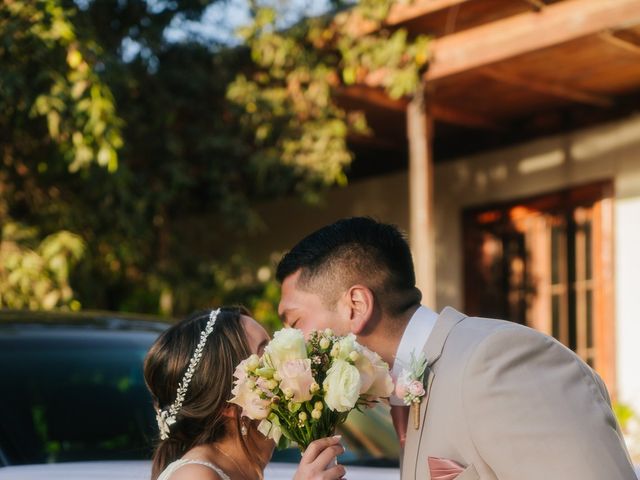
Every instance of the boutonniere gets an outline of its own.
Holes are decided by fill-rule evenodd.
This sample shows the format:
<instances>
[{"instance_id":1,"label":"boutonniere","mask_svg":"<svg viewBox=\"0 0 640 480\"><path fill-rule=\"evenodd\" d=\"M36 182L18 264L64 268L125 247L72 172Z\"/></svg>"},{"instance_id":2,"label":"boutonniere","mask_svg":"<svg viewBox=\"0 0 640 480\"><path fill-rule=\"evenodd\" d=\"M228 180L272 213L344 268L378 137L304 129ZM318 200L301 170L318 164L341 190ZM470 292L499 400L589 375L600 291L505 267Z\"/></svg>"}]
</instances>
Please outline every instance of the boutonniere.
<instances>
[{"instance_id":1,"label":"boutonniere","mask_svg":"<svg viewBox=\"0 0 640 480\"><path fill-rule=\"evenodd\" d=\"M413 413L414 425L415 430L419 428L420 420L420 404L426 393L424 376L427 369L427 361L425 356L422 352L417 357L412 351L410 363L407 368L403 369L396 383L396 396L402 399L406 406L410 406Z\"/></svg>"}]
</instances>

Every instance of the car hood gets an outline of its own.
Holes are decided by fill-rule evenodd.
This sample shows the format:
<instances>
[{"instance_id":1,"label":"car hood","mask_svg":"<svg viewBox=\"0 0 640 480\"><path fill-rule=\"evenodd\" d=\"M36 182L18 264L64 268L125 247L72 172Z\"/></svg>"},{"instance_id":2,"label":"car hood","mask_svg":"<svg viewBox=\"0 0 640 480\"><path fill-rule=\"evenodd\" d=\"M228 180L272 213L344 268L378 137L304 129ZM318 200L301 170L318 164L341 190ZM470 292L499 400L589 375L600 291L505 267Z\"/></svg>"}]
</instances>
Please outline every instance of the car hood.
<instances>
[{"instance_id":1,"label":"car hood","mask_svg":"<svg viewBox=\"0 0 640 480\"><path fill-rule=\"evenodd\" d=\"M150 480L150 463L145 461L110 461L108 462L88 462L30 465L0 468L0 480L112 480L116 478L120 480ZM347 468L347 477L351 480L390 480L399 479L399 470L390 468L360 467L351 466ZM265 471L265 480L289 480L293 477L297 464L274 463L268 465Z\"/></svg>"}]
</instances>

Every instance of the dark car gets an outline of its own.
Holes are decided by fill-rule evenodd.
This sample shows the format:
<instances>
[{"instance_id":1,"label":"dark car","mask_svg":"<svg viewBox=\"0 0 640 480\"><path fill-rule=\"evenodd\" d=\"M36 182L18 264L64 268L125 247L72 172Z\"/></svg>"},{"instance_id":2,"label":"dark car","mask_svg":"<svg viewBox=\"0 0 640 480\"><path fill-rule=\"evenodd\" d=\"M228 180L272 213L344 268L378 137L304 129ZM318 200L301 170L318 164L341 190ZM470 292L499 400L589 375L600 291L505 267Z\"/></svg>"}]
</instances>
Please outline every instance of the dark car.
<instances>
[{"instance_id":1,"label":"dark car","mask_svg":"<svg viewBox=\"0 0 640 480\"><path fill-rule=\"evenodd\" d=\"M0 478L84 478L93 468L111 472L110 478L148 478L150 456L157 429L152 403L143 380L142 361L150 345L169 324L160 319L107 313L74 314L0 311L0 464ZM398 478L398 447L388 414L378 408L365 415L358 413L352 415L342 429L348 452L340 459L341 463L356 466L348 469L349 478ZM299 457L296 448L276 453L266 473L266 478L291 478Z\"/></svg>"}]
</instances>

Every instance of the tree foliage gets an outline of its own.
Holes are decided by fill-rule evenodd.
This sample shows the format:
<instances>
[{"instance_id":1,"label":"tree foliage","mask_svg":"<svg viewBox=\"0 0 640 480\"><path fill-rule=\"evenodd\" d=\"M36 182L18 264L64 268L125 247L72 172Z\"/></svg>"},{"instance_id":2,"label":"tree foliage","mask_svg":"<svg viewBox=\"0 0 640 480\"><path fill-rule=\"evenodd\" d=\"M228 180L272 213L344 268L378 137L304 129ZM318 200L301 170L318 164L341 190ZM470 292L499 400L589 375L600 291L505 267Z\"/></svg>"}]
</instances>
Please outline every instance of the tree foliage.
<instances>
[{"instance_id":1,"label":"tree foliage","mask_svg":"<svg viewBox=\"0 0 640 480\"><path fill-rule=\"evenodd\" d=\"M254 21L240 32L250 48L254 68L247 74L240 74L228 88L228 96L239 108L239 122L243 127L248 143L254 147L248 160L259 168L273 173L261 175L262 181L273 185L292 180L283 177L275 166L280 165L291 166L296 190L311 199L327 185L345 185L347 180L345 170L353 159L347 143L349 133L367 134L366 120L360 112L347 112L335 102L335 90L359 83L380 83L393 99L413 94L420 84L420 77L427 63L427 38L423 36L410 39L402 28L392 33L381 25L394 1L388 0L364 0L343 14L314 18L305 18L284 31L277 28L277 12L275 8L253 1ZM354 36L349 32L354 18L376 23L373 34Z\"/></svg>"},{"instance_id":2,"label":"tree foliage","mask_svg":"<svg viewBox=\"0 0 640 480\"><path fill-rule=\"evenodd\" d=\"M260 230L260 220L251 208L253 202L292 193L313 201L330 185L344 185L351 156L347 142L350 132L367 132L363 115L345 111L334 102L335 90L378 77L392 96L411 94L426 63L426 39L409 39L404 31L385 31L356 38L346 34L346 24L338 17L304 18L284 29L277 26L277 12L267 6L252 3L253 21L241 32L246 44L232 48L189 37L179 42L167 40L166 31L177 19L198 19L215 0L183 0L176 2L126 0L5 0L0 7L0 216L3 226L0 248L0 297L3 306L37 308L93 308L171 313L176 314L214 303L240 301L255 309L263 319L276 319L272 304L278 294L267 269L248 260L241 250L243 235ZM355 7L359 15L380 22L392 2L368 0Z\"/></svg>"}]
</instances>

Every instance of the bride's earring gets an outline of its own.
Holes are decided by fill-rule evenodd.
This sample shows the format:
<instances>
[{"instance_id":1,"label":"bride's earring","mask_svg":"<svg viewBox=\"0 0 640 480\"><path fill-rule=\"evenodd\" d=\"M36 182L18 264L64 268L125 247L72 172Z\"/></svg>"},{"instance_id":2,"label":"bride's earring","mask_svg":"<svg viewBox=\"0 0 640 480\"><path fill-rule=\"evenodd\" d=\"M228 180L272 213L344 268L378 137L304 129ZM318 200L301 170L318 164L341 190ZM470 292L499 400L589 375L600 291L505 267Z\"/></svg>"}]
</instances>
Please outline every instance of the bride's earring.
<instances>
[{"instance_id":1,"label":"bride's earring","mask_svg":"<svg viewBox=\"0 0 640 480\"><path fill-rule=\"evenodd\" d=\"M246 425L244 421L241 421L241 427L240 429L242 436L247 436L248 432L247 426Z\"/></svg>"}]
</instances>

